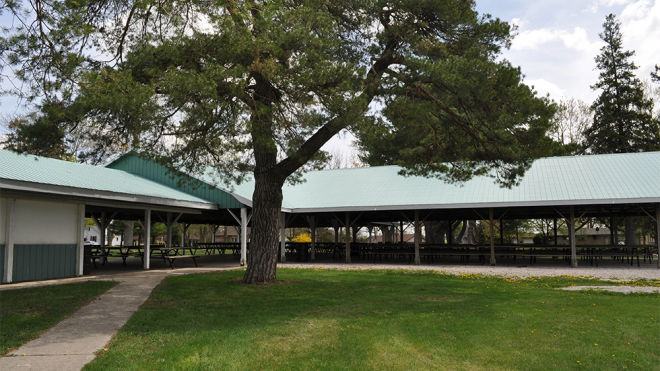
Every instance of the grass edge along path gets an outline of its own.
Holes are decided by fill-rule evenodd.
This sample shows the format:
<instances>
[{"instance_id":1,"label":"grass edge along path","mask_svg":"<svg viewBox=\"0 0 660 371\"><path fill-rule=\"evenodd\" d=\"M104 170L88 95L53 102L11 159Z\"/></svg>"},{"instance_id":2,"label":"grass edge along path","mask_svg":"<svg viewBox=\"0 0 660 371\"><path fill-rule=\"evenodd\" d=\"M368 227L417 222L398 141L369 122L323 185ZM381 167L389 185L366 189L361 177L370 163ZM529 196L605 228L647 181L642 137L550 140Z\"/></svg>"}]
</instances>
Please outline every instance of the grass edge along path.
<instances>
[{"instance_id":1,"label":"grass edge along path","mask_svg":"<svg viewBox=\"0 0 660 371\"><path fill-rule=\"evenodd\" d=\"M20 347L30 341L37 338L43 333L71 315L119 283L112 281L88 281L84 282L20 289L0 291L0 356L4 356L11 351Z\"/></svg>"},{"instance_id":2,"label":"grass edge along path","mask_svg":"<svg viewBox=\"0 0 660 371\"><path fill-rule=\"evenodd\" d=\"M149 299L131 318L108 346L85 370L247 370L276 369L465 370L554 370L653 369L660 361L658 346L660 294L625 294L602 291L569 292L557 288L569 286L617 285L621 283L566 276L522 279L465 274L447 275L439 272L398 270L394 271L379 270L345 271L317 269L278 269L278 282L265 287L241 284L242 271L168 277L152 292ZM640 280L625 285L660 286L660 282Z\"/></svg>"}]
</instances>

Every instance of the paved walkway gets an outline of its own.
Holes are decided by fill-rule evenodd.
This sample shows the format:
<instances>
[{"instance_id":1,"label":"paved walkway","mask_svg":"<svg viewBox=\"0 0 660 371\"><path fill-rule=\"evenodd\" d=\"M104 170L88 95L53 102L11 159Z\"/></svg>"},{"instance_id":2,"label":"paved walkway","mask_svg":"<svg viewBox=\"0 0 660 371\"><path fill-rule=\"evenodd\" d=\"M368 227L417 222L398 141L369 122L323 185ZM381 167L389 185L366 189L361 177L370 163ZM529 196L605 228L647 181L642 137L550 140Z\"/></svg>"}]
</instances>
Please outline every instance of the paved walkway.
<instances>
[{"instance_id":1,"label":"paved walkway","mask_svg":"<svg viewBox=\"0 0 660 371\"><path fill-rule=\"evenodd\" d=\"M131 316L146 300L154 288L168 275L174 275L209 272L236 268L221 266L200 269L192 268L127 272L86 277L86 280L111 279L121 282L97 299L37 338L13 352L9 356L0 358L0 370L78 371L94 359L96 352L106 346L113 336L127 321ZM81 281L81 278L66 279L11 285L13 289Z\"/></svg>"}]
</instances>

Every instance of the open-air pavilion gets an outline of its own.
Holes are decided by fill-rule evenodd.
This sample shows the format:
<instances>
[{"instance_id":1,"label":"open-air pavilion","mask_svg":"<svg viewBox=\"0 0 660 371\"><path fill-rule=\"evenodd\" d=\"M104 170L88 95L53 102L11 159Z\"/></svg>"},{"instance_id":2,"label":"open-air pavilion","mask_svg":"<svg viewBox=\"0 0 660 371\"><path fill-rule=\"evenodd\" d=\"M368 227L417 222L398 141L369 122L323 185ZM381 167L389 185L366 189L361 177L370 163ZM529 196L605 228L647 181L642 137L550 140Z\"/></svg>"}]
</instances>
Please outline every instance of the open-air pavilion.
<instances>
[{"instance_id":1,"label":"open-air pavilion","mask_svg":"<svg viewBox=\"0 0 660 371\"><path fill-rule=\"evenodd\" d=\"M322 250L349 263L356 258L380 260L383 256L396 257L418 264L425 259L441 262L443 257L478 258L483 263L497 264L500 256L510 258L560 258L575 268L580 259L588 259L591 264L605 257L654 259L659 268L657 239L642 245L629 243L624 247L615 244L613 237L607 245L576 245L575 219L596 217L613 228L627 216L651 218L655 225L656 233L660 233L660 152L643 153L544 158L535 161L518 186L508 189L499 187L490 177L479 177L462 184L449 184L437 179L399 176L396 166L328 170L305 173L303 184L285 185L281 228L283 237L286 228L309 228L312 233L312 243L295 246L281 239L280 260L285 262L287 249L304 250L313 262ZM129 152L103 168L19 155L0 150L0 207L0 245L2 250L3 282L17 281L17 271L26 269L26 261L45 259L41 253L25 258L29 245L73 245L75 271L67 270L68 275L81 275L84 256L80 230L84 216L93 218L102 227L113 219L138 221L148 230L153 223L161 221L168 227L166 250L179 242L172 240L172 225L206 224L239 226L241 232L240 245L210 244L207 249L232 249L240 251L239 265L249 264L249 247L247 235L251 214L253 182L249 181L226 190L211 173L194 177L182 173L171 176L163 166ZM493 237L495 224L518 219L542 219L565 220L569 230L569 245L560 247L556 242L539 246L505 245ZM423 221L442 221L452 226L463 220L488 221L489 239L468 246L452 240L452 232L444 243L422 244L420 236ZM412 225L416 236L414 245L397 243L397 238L385 244L357 244L349 239L340 244L337 237L341 228L350 228L354 237L361 227L371 234L373 229L398 226L401 234L405 225ZM22 203L36 201L70 207L71 226L45 227L59 215L54 211L30 226L33 236L42 236L37 240L24 239L24 215L45 215L38 204L23 210ZM318 228L334 228L335 243L316 243L315 233ZM55 229L69 229L68 239L54 240L48 236ZM27 279L42 279L50 276L33 273L40 267L33 267ZM152 256L147 238L141 256ZM143 259L143 268L150 269L150 259ZM71 264L69 258L58 264Z\"/></svg>"}]
</instances>

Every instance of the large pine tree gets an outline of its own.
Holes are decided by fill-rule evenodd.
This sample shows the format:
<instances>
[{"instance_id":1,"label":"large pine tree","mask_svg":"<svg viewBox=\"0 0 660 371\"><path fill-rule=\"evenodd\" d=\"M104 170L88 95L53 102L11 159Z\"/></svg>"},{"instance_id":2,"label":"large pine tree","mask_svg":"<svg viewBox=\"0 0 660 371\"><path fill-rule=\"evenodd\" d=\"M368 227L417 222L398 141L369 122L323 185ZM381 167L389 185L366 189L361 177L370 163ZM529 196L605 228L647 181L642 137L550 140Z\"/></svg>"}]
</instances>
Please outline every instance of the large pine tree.
<instances>
[{"instance_id":1,"label":"large pine tree","mask_svg":"<svg viewBox=\"0 0 660 371\"><path fill-rule=\"evenodd\" d=\"M634 51L628 51L623 49L620 23L616 19L614 14L609 14L603 24L604 31L598 35L607 44L601 48L601 53L595 58L600 74L598 82L591 88L595 90L601 90L601 94L592 106L595 115L593 125L585 131L586 142L589 152L597 154L602 153L623 153L656 150L660 150L660 131L657 124L652 117L653 101L644 96L644 91L641 81L636 77L634 72L637 68L630 58L634 55Z\"/></svg>"}]
</instances>

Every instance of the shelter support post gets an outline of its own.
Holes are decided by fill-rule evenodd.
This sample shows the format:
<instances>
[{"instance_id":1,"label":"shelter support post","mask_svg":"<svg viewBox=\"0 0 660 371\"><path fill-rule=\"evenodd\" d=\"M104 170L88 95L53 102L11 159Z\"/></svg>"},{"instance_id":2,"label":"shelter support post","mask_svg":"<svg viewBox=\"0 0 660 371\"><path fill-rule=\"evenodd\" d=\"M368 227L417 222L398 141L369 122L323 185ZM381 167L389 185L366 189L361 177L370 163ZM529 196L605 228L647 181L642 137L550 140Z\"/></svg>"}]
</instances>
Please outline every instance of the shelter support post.
<instances>
[{"instance_id":1,"label":"shelter support post","mask_svg":"<svg viewBox=\"0 0 660 371\"><path fill-rule=\"evenodd\" d=\"M100 244L102 251L105 251L106 241L106 237L107 229L106 231L107 226L106 221L106 213L102 211L101 216L100 225L99 227L101 235L100 237L101 239Z\"/></svg>"},{"instance_id":2,"label":"shelter support post","mask_svg":"<svg viewBox=\"0 0 660 371\"><path fill-rule=\"evenodd\" d=\"M280 262L285 264L286 260L285 250L286 244L286 238L285 234L286 222L286 215L285 213L281 213L280 222Z\"/></svg>"},{"instance_id":3,"label":"shelter support post","mask_svg":"<svg viewBox=\"0 0 660 371\"><path fill-rule=\"evenodd\" d=\"M76 276L83 276L84 254L84 239L85 217L85 204L78 204L78 222L77 235L76 272Z\"/></svg>"},{"instance_id":4,"label":"shelter support post","mask_svg":"<svg viewBox=\"0 0 660 371\"><path fill-rule=\"evenodd\" d=\"M489 208L489 217L490 239L490 265L492 266L496 265L495 255L494 238L494 221L493 208Z\"/></svg>"},{"instance_id":5,"label":"shelter support post","mask_svg":"<svg viewBox=\"0 0 660 371\"><path fill-rule=\"evenodd\" d=\"M570 205L569 226L569 237L571 245L571 267L577 268L576 245L575 231L574 214L574 207Z\"/></svg>"},{"instance_id":6,"label":"shelter support post","mask_svg":"<svg viewBox=\"0 0 660 371\"><path fill-rule=\"evenodd\" d=\"M316 231L317 217L313 216L309 217L307 217L308 222L310 226L311 234L311 255L310 257L311 261L315 261L315 251L316 235Z\"/></svg>"},{"instance_id":7,"label":"shelter support post","mask_svg":"<svg viewBox=\"0 0 660 371\"><path fill-rule=\"evenodd\" d=\"M369 222L367 226L368 230L368 243L372 243L372 239L373 225L370 223Z\"/></svg>"},{"instance_id":8,"label":"shelter support post","mask_svg":"<svg viewBox=\"0 0 660 371\"><path fill-rule=\"evenodd\" d=\"M558 244L558 235L557 218L554 218L553 222L554 238L554 245L557 246Z\"/></svg>"},{"instance_id":9,"label":"shelter support post","mask_svg":"<svg viewBox=\"0 0 660 371\"><path fill-rule=\"evenodd\" d=\"M453 220L449 219L447 223L447 244L451 245L453 242L454 232L453 234L454 229L453 224Z\"/></svg>"},{"instance_id":10,"label":"shelter support post","mask_svg":"<svg viewBox=\"0 0 660 371\"><path fill-rule=\"evenodd\" d=\"M346 237L345 245L346 263L350 264L351 262L350 240L349 236L350 220L350 212L346 212L345 215L345 219Z\"/></svg>"},{"instance_id":11,"label":"shelter support post","mask_svg":"<svg viewBox=\"0 0 660 371\"><path fill-rule=\"evenodd\" d=\"M403 221L400 221L400 239L400 243L403 244L404 242L404 225Z\"/></svg>"},{"instance_id":12,"label":"shelter support post","mask_svg":"<svg viewBox=\"0 0 660 371\"><path fill-rule=\"evenodd\" d=\"M245 267L247 259L247 225L248 223L247 208L243 207L245 208L241 208L241 240L240 238L241 246L241 256L240 265Z\"/></svg>"},{"instance_id":13,"label":"shelter support post","mask_svg":"<svg viewBox=\"0 0 660 371\"><path fill-rule=\"evenodd\" d=\"M415 257L414 262L417 266L421 264L420 257L420 250L419 252L420 247L421 233L421 229L419 217L419 210L415 210L414 215L415 219L414 224L414 231L415 253Z\"/></svg>"},{"instance_id":14,"label":"shelter support post","mask_svg":"<svg viewBox=\"0 0 660 371\"><path fill-rule=\"evenodd\" d=\"M13 282L14 241L15 207L16 199L10 198L8 201L8 205L6 218L5 241L4 271L3 283L9 283Z\"/></svg>"},{"instance_id":15,"label":"shelter support post","mask_svg":"<svg viewBox=\"0 0 660 371\"><path fill-rule=\"evenodd\" d=\"M143 254L144 254L143 264L143 268L146 270L150 269L150 255L151 257L150 245L151 221L151 210L146 208L143 226L144 230L145 241Z\"/></svg>"},{"instance_id":16,"label":"shelter support post","mask_svg":"<svg viewBox=\"0 0 660 371\"><path fill-rule=\"evenodd\" d=\"M172 245L172 214L171 212L167 212L166 221L166 226L167 230L166 235L166 247L171 249Z\"/></svg>"},{"instance_id":17,"label":"shelter support post","mask_svg":"<svg viewBox=\"0 0 660 371\"><path fill-rule=\"evenodd\" d=\"M657 230L656 238L656 242L658 249L658 254L657 265L659 269L660 267L660 203L656 205L656 232Z\"/></svg>"}]
</instances>

